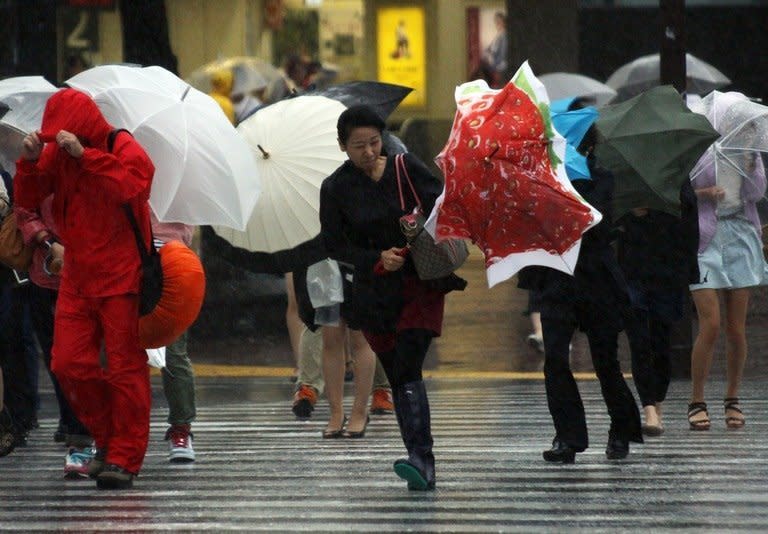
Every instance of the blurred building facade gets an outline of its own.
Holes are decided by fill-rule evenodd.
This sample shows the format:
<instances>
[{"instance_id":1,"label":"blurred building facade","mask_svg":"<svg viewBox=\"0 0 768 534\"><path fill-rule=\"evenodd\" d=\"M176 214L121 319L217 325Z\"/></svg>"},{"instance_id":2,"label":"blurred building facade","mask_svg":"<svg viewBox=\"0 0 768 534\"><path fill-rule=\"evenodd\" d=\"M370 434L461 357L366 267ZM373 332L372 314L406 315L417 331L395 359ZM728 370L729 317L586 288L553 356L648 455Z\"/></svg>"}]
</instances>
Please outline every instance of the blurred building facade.
<instances>
[{"instance_id":1,"label":"blurred building facade","mask_svg":"<svg viewBox=\"0 0 768 534\"><path fill-rule=\"evenodd\" d=\"M336 71L336 80L375 79L415 86L414 95L391 117L396 124L408 118L451 119L454 109L453 93L455 86L478 74L477 65L495 38L494 14L507 14L507 77L527 58L536 72L566 71L579 72L603 80L620 65L640 55L658 52L661 28L656 0L397 0L0 0L0 76L41 73L54 82L64 80L79 57L89 64L130 61L150 48L158 49L146 56L153 59L172 55L168 62L183 78L203 64L221 57L246 55L258 56L278 65L290 52L321 62ZM763 99L767 98L766 60L768 0L686 0L687 49L720 69L734 81L733 88ZM164 37L170 52L160 51ZM157 12L164 9L166 17L158 20Z\"/></svg>"}]
</instances>

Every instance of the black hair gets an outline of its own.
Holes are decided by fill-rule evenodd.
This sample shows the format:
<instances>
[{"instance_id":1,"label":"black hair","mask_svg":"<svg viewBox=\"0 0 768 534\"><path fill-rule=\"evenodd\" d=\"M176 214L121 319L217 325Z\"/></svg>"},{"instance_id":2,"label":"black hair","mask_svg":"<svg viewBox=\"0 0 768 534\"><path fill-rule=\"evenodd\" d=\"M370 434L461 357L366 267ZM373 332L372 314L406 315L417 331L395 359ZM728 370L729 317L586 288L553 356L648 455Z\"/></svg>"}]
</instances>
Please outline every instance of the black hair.
<instances>
[{"instance_id":1,"label":"black hair","mask_svg":"<svg viewBox=\"0 0 768 534\"><path fill-rule=\"evenodd\" d=\"M372 127L380 131L380 133L384 131L386 125L384 121L371 107L364 105L356 105L348 108L339 116L337 123L337 129L338 139L341 144L345 146L352 129L362 127Z\"/></svg>"}]
</instances>

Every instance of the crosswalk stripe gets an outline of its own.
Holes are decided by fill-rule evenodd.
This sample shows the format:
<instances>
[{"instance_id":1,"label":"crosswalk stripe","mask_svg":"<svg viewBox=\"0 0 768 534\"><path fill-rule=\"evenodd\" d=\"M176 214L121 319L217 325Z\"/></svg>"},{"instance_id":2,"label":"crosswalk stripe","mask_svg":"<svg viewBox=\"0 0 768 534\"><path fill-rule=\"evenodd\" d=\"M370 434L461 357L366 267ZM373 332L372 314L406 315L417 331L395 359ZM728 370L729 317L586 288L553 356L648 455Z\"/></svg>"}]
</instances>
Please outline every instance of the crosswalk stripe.
<instances>
[{"instance_id":1,"label":"crosswalk stripe","mask_svg":"<svg viewBox=\"0 0 768 534\"><path fill-rule=\"evenodd\" d=\"M143 470L132 491L99 492L92 481L64 481L61 476L65 449L49 440L56 425L52 393L44 392L41 428L32 433L29 445L0 460L0 530L121 531L161 530L334 531L417 531L490 532L699 530L758 531L768 529L768 439L768 403L758 382L747 382L741 397L748 424L742 431L726 431L720 403L711 404L712 431L689 432L685 418L687 383L674 382L665 409L666 434L634 446L628 460L611 463L603 453L609 421L596 381L580 382L589 423L591 445L571 466L549 465L540 458L553 436L542 381L432 379L428 381L437 464L437 490L429 493L409 492L391 470L392 461L405 453L393 416L374 416L363 440L323 439L319 436L328 416L327 404L321 399L311 421L296 421L290 412L290 389L283 379L202 379L198 381L198 418L193 427L198 461L188 466L167 463L165 403L155 379L150 446ZM282 385L284 396L255 402L249 394ZM346 396L346 409L351 409L351 396Z\"/></svg>"}]
</instances>

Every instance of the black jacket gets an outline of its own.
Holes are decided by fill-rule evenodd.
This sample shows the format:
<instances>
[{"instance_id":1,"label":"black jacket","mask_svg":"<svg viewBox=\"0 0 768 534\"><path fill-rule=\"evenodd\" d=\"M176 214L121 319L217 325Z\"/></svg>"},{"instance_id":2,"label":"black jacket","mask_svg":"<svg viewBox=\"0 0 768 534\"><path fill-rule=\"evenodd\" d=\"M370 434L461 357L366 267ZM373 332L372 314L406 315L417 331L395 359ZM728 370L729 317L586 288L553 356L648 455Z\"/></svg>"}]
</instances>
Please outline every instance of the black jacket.
<instances>
[{"instance_id":1,"label":"black jacket","mask_svg":"<svg viewBox=\"0 0 768 534\"><path fill-rule=\"evenodd\" d=\"M399 224L400 217L411 212L416 205L416 201L407 184L403 184L405 210L401 208L393 157L388 157L383 175L379 181L374 181L348 160L322 183L320 205L321 232L327 253L341 264L345 280L345 300L342 306L342 315L351 327L376 332L394 332L402 307L402 276L416 276L415 268L409 257L401 270L382 276L374 274L374 267L380 258L381 251L394 247L405 247L406 241ZM415 155L405 153L405 163L425 215L429 215L444 186ZM422 282L429 287L447 292L454 289L462 289L467 284L454 274L442 279Z\"/></svg>"},{"instance_id":2,"label":"black jacket","mask_svg":"<svg viewBox=\"0 0 768 534\"><path fill-rule=\"evenodd\" d=\"M699 281L698 254L699 237L697 204L696 197L689 180L685 180L680 194L681 206L681 218L651 209L647 215L639 217L630 213L621 218L618 236L618 257L620 265L629 283L638 283L646 287L659 290L680 290Z\"/></svg>"},{"instance_id":3,"label":"black jacket","mask_svg":"<svg viewBox=\"0 0 768 534\"><path fill-rule=\"evenodd\" d=\"M627 284L618 264L612 242L614 235L612 218L613 176L610 172L594 165L594 160L589 158L592 180L578 180L572 183L576 190L603 215L601 222L584 233L576 266L573 276L552 268L536 266L523 268L518 278L518 287L537 291L541 295L541 318L557 318L576 323L584 330L602 327L619 330L623 328L622 317L627 310L629 302Z\"/></svg>"}]
</instances>

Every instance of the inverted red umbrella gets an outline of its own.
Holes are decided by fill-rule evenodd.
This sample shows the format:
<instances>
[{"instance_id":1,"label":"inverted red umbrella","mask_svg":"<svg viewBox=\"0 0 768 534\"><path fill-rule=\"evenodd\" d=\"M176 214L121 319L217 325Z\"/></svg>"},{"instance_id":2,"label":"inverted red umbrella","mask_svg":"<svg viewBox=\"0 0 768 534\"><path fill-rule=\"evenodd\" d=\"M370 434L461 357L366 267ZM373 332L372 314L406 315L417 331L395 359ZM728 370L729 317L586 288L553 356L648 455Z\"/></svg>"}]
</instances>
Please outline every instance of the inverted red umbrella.
<instances>
[{"instance_id":1,"label":"inverted red umbrella","mask_svg":"<svg viewBox=\"0 0 768 534\"><path fill-rule=\"evenodd\" d=\"M489 287L507 279L527 265L541 265L572 273L575 268L582 234L601 220L601 215L574 190L566 176L563 165L565 141L552 127L548 100L543 85L535 77L525 62L509 83L500 90L492 90L481 80L466 83L456 89L457 110L448 142L435 160L445 175L445 188L427 224L438 241L450 237L468 238L480 247L485 255Z\"/></svg>"}]
</instances>

